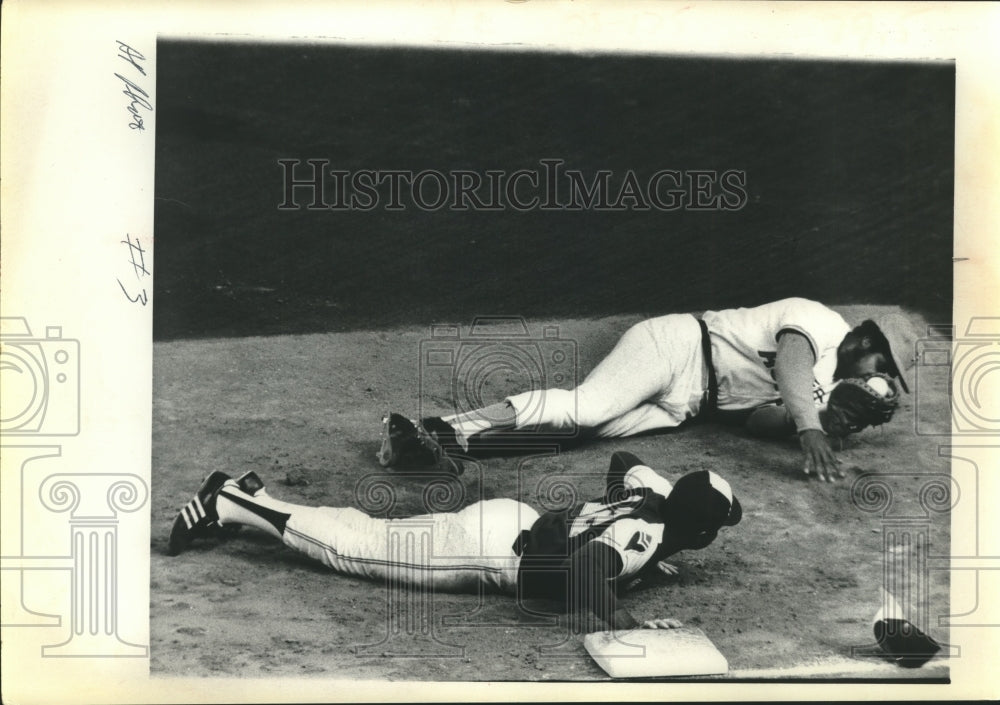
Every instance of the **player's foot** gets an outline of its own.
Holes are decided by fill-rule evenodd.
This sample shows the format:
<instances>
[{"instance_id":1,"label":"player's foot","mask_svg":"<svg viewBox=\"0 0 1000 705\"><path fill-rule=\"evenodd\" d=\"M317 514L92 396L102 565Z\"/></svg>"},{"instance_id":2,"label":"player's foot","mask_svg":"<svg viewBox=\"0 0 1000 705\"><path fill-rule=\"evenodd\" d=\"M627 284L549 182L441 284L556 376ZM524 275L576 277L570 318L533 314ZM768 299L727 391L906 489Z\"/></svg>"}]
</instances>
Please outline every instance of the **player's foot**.
<instances>
[{"instance_id":1,"label":"player's foot","mask_svg":"<svg viewBox=\"0 0 1000 705\"><path fill-rule=\"evenodd\" d=\"M921 666L933 657L941 650L941 646L931 637L923 632L907 620L903 619L890 618L877 620L873 625L875 637L879 645L898 665L909 668L917 668Z\"/></svg>"},{"instance_id":2,"label":"player's foot","mask_svg":"<svg viewBox=\"0 0 1000 705\"><path fill-rule=\"evenodd\" d=\"M459 441L459 435L454 426L439 416L424 417L420 421L420 426L426 431L433 436L445 452L450 455L455 454L461 454L468 451L468 441Z\"/></svg>"},{"instance_id":3,"label":"player's foot","mask_svg":"<svg viewBox=\"0 0 1000 705\"><path fill-rule=\"evenodd\" d=\"M173 524L168 543L168 554L174 556L184 551L192 540L210 535L215 532L221 530L216 504L216 499L221 488L228 483L236 484L245 492L252 495L265 488L263 483L254 471L247 472L235 481L227 474L221 471L213 471L205 479L193 497L178 513Z\"/></svg>"},{"instance_id":4,"label":"player's foot","mask_svg":"<svg viewBox=\"0 0 1000 705\"><path fill-rule=\"evenodd\" d=\"M396 413L388 413L382 420L382 440L377 456L378 462L384 467L394 467L402 469L430 469L460 475L463 471L462 463L447 454L438 439L437 434L428 431L419 423Z\"/></svg>"}]
</instances>

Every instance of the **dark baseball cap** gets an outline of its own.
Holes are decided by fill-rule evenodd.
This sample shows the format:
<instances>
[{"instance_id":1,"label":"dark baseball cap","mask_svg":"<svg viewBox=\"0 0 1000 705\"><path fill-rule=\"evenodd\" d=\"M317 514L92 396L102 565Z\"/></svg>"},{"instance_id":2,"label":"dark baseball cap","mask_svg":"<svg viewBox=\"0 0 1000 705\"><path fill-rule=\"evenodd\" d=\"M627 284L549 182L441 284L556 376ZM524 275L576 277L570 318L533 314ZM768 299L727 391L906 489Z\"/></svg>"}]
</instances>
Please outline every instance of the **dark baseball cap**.
<instances>
[{"instance_id":1,"label":"dark baseball cap","mask_svg":"<svg viewBox=\"0 0 1000 705\"><path fill-rule=\"evenodd\" d=\"M680 534L689 536L708 534L714 535L722 526L733 526L739 523L742 517L742 507L727 481L714 472L702 470L689 473L677 480L666 500L664 521L669 528Z\"/></svg>"},{"instance_id":2,"label":"dark baseball cap","mask_svg":"<svg viewBox=\"0 0 1000 705\"><path fill-rule=\"evenodd\" d=\"M871 340L873 351L882 353L885 358L889 375L897 379L905 392L910 393L904 373L913 366L916 336L909 321L900 314L889 314L880 318L876 321L869 319L862 323L862 327Z\"/></svg>"}]
</instances>

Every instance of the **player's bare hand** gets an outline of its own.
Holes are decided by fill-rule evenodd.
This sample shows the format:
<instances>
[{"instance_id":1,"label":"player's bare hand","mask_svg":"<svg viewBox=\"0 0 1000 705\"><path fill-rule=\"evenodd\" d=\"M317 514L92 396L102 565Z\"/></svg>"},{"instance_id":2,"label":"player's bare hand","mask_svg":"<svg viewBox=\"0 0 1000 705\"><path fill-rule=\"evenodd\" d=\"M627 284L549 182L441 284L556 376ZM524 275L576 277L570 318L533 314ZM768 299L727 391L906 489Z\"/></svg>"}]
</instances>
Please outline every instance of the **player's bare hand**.
<instances>
[{"instance_id":1,"label":"player's bare hand","mask_svg":"<svg viewBox=\"0 0 1000 705\"><path fill-rule=\"evenodd\" d=\"M680 628L684 625L679 620L671 618L661 618L644 621L641 628L656 629L667 629Z\"/></svg>"},{"instance_id":2,"label":"player's bare hand","mask_svg":"<svg viewBox=\"0 0 1000 705\"><path fill-rule=\"evenodd\" d=\"M679 571L676 565L674 565L665 561L659 561L657 564L658 569L664 574L670 576L674 576L678 575Z\"/></svg>"},{"instance_id":3,"label":"player's bare hand","mask_svg":"<svg viewBox=\"0 0 1000 705\"><path fill-rule=\"evenodd\" d=\"M810 429L802 432L799 436L802 449L805 457L804 469L805 475L814 475L820 480L826 482L834 481L838 478L843 478L845 474L826 437L822 431Z\"/></svg>"}]
</instances>

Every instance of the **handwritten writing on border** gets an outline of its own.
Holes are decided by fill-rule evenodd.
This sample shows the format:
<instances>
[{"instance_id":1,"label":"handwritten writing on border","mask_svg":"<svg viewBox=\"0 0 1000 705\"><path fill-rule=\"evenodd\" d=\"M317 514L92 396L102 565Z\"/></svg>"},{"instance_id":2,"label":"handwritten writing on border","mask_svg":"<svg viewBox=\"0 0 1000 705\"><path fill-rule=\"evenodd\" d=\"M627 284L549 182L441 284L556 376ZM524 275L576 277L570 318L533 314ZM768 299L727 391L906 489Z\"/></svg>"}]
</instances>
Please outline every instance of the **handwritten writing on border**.
<instances>
[{"instance_id":1,"label":"handwritten writing on border","mask_svg":"<svg viewBox=\"0 0 1000 705\"><path fill-rule=\"evenodd\" d=\"M122 93L131 100L126 109L131 116L128 126L133 130L145 130L144 119L141 110L152 111L153 107L149 94L137 83L133 80L116 72L115 77L119 79L125 87ZM146 58L143 54L124 42L116 40L118 47L118 57L126 62L142 76L146 76L146 72L141 63Z\"/></svg>"},{"instance_id":2,"label":"handwritten writing on border","mask_svg":"<svg viewBox=\"0 0 1000 705\"><path fill-rule=\"evenodd\" d=\"M144 278L149 276L150 272L147 268L145 262L145 251L137 237L133 240L130 234L126 234L126 239L121 241L121 243L127 245L129 250L130 263L132 267L137 281L141 282ZM133 296L120 279L116 279L124 295L133 303L141 303L144 307L148 302L148 294L144 287L140 293Z\"/></svg>"}]
</instances>

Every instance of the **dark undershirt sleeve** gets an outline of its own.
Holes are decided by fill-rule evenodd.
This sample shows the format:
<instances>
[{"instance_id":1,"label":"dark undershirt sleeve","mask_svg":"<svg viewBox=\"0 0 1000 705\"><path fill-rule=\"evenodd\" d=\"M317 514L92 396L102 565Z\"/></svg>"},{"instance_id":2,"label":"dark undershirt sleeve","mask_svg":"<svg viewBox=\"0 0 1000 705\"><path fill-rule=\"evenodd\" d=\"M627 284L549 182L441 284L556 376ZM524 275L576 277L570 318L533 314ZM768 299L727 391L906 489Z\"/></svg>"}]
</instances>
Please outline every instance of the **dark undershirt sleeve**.
<instances>
[{"instance_id":1,"label":"dark undershirt sleeve","mask_svg":"<svg viewBox=\"0 0 1000 705\"><path fill-rule=\"evenodd\" d=\"M581 625L586 625L585 631L598 631L591 627L591 615L596 616L614 630L633 628L640 625L629 612L619 607L612 581L623 569L622 559L614 549L600 541L590 541L569 557L569 592L567 606L572 617Z\"/></svg>"},{"instance_id":2,"label":"dark undershirt sleeve","mask_svg":"<svg viewBox=\"0 0 1000 705\"><path fill-rule=\"evenodd\" d=\"M605 494L603 498L605 502L612 502L621 500L625 495L627 491L624 479L626 472L615 472L609 471L606 480Z\"/></svg>"}]
</instances>

